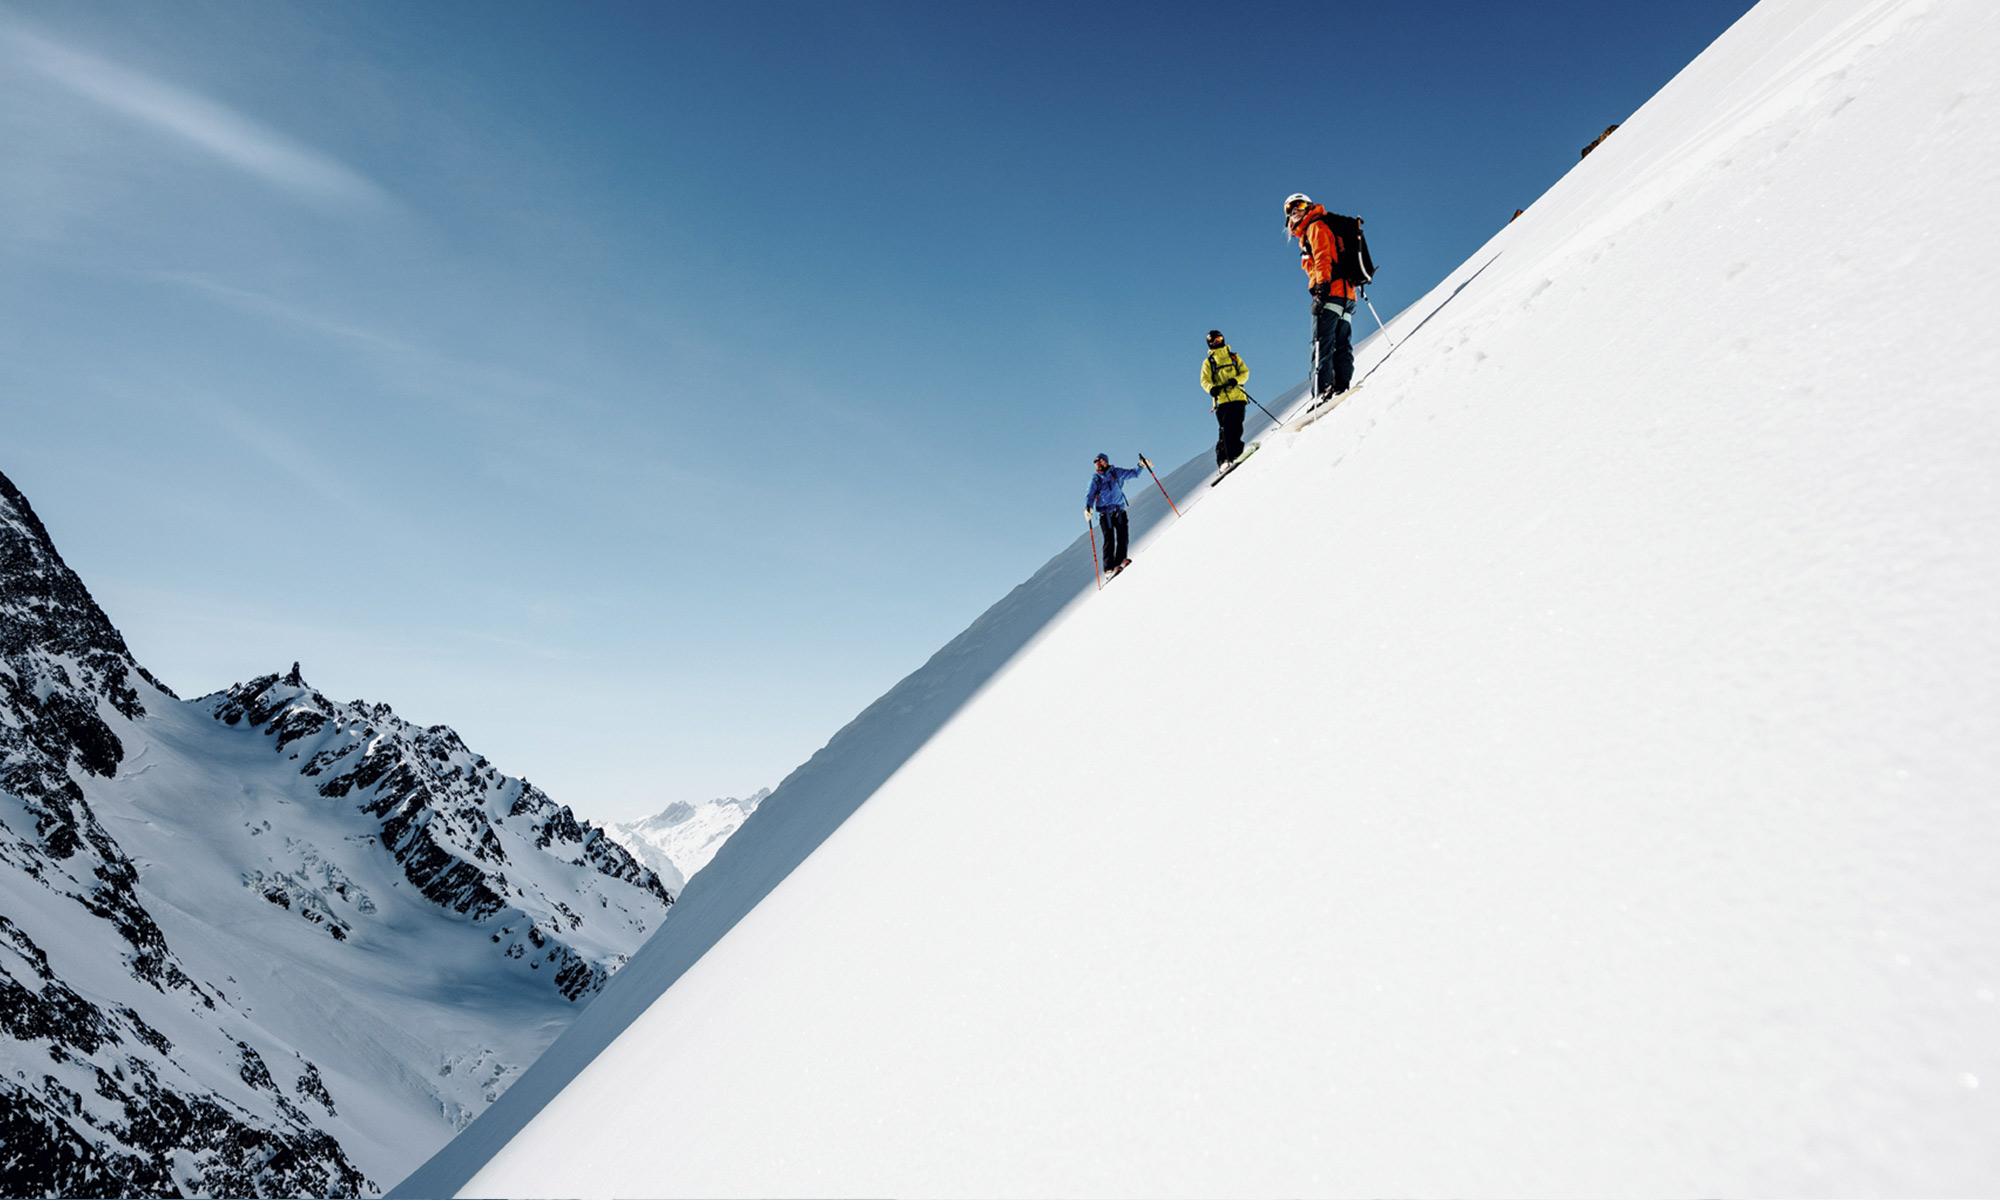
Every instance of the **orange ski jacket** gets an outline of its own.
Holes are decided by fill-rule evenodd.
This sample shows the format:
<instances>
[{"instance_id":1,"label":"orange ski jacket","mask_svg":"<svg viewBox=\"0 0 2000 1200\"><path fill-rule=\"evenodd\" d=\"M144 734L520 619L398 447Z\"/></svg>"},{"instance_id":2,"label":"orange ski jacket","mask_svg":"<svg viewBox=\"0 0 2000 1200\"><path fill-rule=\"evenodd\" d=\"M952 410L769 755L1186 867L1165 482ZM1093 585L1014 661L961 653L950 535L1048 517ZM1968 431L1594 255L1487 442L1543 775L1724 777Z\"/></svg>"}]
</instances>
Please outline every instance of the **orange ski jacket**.
<instances>
[{"instance_id":1,"label":"orange ski jacket","mask_svg":"<svg viewBox=\"0 0 2000 1200\"><path fill-rule=\"evenodd\" d=\"M1331 296L1354 299L1355 291L1351 283L1335 277L1334 267L1350 250L1322 218L1326 216L1324 205L1312 204L1291 225L1292 234L1299 244L1302 268L1307 272L1313 290L1326 286Z\"/></svg>"}]
</instances>

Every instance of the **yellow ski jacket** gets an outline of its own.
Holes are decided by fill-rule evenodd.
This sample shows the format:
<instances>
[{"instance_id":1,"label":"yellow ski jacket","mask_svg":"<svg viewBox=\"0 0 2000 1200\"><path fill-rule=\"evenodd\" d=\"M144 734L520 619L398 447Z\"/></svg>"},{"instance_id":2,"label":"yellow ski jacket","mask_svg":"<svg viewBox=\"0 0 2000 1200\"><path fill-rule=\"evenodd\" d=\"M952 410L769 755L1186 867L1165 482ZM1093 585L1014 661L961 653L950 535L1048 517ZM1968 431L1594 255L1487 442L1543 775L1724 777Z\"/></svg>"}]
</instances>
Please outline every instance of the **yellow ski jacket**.
<instances>
[{"instance_id":1,"label":"yellow ski jacket","mask_svg":"<svg viewBox=\"0 0 2000 1200\"><path fill-rule=\"evenodd\" d=\"M1241 385L1247 380L1248 370L1242 359L1225 343L1221 348L1210 351L1204 359L1201 371L1201 383L1204 391L1212 395L1212 409L1222 404L1247 402L1248 398Z\"/></svg>"}]
</instances>

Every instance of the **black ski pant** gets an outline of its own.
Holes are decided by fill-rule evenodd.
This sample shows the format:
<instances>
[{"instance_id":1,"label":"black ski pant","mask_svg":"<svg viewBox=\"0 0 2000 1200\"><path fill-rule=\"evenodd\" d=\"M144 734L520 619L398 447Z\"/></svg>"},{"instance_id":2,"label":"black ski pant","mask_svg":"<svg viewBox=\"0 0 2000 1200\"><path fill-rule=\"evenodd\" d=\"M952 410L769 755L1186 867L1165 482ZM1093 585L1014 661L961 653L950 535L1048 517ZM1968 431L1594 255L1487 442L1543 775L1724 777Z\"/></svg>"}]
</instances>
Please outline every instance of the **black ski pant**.
<instances>
[{"instance_id":1,"label":"black ski pant","mask_svg":"<svg viewBox=\"0 0 2000 1200\"><path fill-rule=\"evenodd\" d=\"M1108 571L1118 568L1126 559L1129 527L1128 512L1123 508L1111 509L1099 508L1098 516L1104 547L1103 569Z\"/></svg>"},{"instance_id":2,"label":"black ski pant","mask_svg":"<svg viewBox=\"0 0 2000 1200\"><path fill-rule=\"evenodd\" d=\"M1353 373L1352 322L1356 300L1334 296L1322 302L1315 301L1313 340L1313 389L1316 398L1322 399L1347 390Z\"/></svg>"},{"instance_id":3,"label":"black ski pant","mask_svg":"<svg viewBox=\"0 0 2000 1200\"><path fill-rule=\"evenodd\" d=\"M1217 467L1225 465L1242 453L1244 444L1242 436L1247 405L1244 401L1220 403L1213 409L1218 423L1219 436L1215 451Z\"/></svg>"}]
</instances>

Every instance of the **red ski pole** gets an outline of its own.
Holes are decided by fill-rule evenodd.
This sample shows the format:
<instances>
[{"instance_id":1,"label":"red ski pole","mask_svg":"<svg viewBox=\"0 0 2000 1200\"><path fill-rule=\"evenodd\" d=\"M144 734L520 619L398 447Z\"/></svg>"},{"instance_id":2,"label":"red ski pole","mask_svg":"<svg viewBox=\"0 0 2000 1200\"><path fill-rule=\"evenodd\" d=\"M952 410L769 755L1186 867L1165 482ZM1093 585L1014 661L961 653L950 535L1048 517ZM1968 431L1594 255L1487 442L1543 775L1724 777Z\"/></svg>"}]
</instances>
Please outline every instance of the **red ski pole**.
<instances>
[{"instance_id":1,"label":"red ski pole","mask_svg":"<svg viewBox=\"0 0 2000 1200\"><path fill-rule=\"evenodd\" d=\"M1157 486L1167 500L1171 508L1178 518L1180 515L1176 506L1160 481L1149 460L1142 453L1138 458L1154 479Z\"/></svg>"},{"instance_id":2,"label":"red ski pole","mask_svg":"<svg viewBox=\"0 0 2000 1200\"><path fill-rule=\"evenodd\" d=\"M1101 591L1103 580L1102 571L1095 545L1094 530L1094 523L1090 512L1086 510L1086 525L1090 540L1094 571L1097 581L1097 588Z\"/></svg>"}]
</instances>

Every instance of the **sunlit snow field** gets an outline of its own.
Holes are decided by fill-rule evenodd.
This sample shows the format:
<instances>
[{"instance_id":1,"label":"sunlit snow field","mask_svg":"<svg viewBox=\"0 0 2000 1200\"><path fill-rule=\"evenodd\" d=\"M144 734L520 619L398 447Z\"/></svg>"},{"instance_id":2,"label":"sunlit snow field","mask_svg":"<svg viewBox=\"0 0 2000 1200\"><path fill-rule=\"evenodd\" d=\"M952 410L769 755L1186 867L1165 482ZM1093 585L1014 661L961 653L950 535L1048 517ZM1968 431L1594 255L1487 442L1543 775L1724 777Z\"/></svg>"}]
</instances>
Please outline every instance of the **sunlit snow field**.
<instances>
[{"instance_id":1,"label":"sunlit snow field","mask_svg":"<svg viewBox=\"0 0 2000 1200\"><path fill-rule=\"evenodd\" d=\"M1985 1194L2000 1186L2000 644L2000 414L1995 414L1999 22L1978 0L1766 0L1479 254L1363 349L1361 391L1310 429L1266 432L1263 450L1221 488L1200 487L1201 460L1174 474L1186 516L1154 525L1131 570L1098 594L1081 540L997 614L1037 614L999 659L942 654L902 688L915 702L869 710L844 751L881 769L860 794L811 764L778 790L688 890L661 932L508 1097L402 1189L489 1195ZM733 892L720 881L734 865L768 873Z\"/></svg>"}]
</instances>

